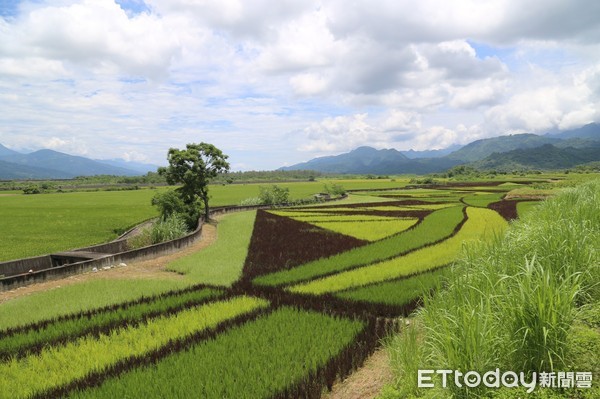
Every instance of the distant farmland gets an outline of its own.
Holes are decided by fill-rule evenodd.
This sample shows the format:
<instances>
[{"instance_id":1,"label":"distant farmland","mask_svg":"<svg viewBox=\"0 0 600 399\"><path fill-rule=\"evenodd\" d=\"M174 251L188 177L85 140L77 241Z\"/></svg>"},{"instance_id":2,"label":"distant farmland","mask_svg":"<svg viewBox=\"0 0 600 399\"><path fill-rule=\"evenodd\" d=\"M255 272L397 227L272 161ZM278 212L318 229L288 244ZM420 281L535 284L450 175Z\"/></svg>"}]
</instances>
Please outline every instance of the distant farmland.
<instances>
[{"instance_id":1,"label":"distant farmland","mask_svg":"<svg viewBox=\"0 0 600 399\"><path fill-rule=\"evenodd\" d=\"M0 242L0 261L41 255L105 242L113 239L123 232L147 219L157 216L157 210L151 206L150 202L157 190L143 189L122 191L96 191L82 192L0 196L0 228L2 236ZM258 196L260 186L268 186L268 184L233 184L210 186L211 206L237 205L244 199ZM326 181L319 182L277 183L281 187L289 188L291 199L307 198L323 190ZM398 182L365 180L349 180L342 182L346 188L362 188L370 186L383 188L396 187L402 184Z\"/></svg>"}]
</instances>

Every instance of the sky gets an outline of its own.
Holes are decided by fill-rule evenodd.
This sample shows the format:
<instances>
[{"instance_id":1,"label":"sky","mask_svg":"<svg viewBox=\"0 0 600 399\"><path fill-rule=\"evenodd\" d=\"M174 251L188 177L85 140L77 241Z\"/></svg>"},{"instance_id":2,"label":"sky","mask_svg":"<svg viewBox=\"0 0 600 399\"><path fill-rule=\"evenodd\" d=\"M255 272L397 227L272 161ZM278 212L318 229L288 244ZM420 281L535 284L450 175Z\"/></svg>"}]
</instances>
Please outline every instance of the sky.
<instances>
[{"instance_id":1,"label":"sky","mask_svg":"<svg viewBox=\"0 0 600 399\"><path fill-rule=\"evenodd\" d=\"M551 130L567 130L600 121L600 2L587 0L326 0L46 0L24 1L0 0L0 143L17 151L32 151L44 148L97 159L117 158L164 165L168 148L184 148L186 143L211 142L228 155L232 170L268 170L322 156L339 154L364 145L402 150L438 149L495 136L527 132L542 134Z\"/></svg>"}]
</instances>

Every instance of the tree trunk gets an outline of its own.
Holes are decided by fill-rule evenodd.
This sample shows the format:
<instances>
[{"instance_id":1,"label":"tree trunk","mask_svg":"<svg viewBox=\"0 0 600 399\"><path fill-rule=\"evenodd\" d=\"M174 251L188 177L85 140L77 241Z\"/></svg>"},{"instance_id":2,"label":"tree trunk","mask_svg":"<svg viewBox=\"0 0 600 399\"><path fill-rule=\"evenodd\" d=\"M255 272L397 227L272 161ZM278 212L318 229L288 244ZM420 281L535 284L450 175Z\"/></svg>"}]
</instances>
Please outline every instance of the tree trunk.
<instances>
[{"instance_id":1,"label":"tree trunk","mask_svg":"<svg viewBox=\"0 0 600 399\"><path fill-rule=\"evenodd\" d=\"M202 196L202 200L204 204L204 217L206 222L208 222L210 218L209 215L209 200L208 195L207 193Z\"/></svg>"}]
</instances>

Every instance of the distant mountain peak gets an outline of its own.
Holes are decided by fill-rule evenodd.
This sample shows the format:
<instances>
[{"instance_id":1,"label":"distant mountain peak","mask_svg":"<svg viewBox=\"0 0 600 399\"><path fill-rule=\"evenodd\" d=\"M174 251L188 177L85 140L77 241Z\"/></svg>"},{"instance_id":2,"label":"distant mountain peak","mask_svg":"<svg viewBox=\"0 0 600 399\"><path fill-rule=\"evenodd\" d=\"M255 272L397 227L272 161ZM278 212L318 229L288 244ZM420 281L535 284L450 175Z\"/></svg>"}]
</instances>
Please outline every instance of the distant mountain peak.
<instances>
[{"instance_id":1,"label":"distant mountain peak","mask_svg":"<svg viewBox=\"0 0 600 399\"><path fill-rule=\"evenodd\" d=\"M0 156L0 160L3 161L0 171L0 178L70 178L78 176L85 176L105 174L109 175L130 176L140 175L141 173L131 169L104 164L84 157L71 155L49 149L43 149L27 154L23 154L10 150L6 151L2 145Z\"/></svg>"},{"instance_id":2,"label":"distant mountain peak","mask_svg":"<svg viewBox=\"0 0 600 399\"><path fill-rule=\"evenodd\" d=\"M378 150L368 146L361 146L347 153L334 156L319 157L307 162L281 168L281 170L314 170L326 173L385 174L410 173L428 173L446 169L457 164L457 161L447 160L435 160L431 161L419 160L411 160L399 151L395 149L382 149Z\"/></svg>"},{"instance_id":3,"label":"distant mountain peak","mask_svg":"<svg viewBox=\"0 0 600 399\"><path fill-rule=\"evenodd\" d=\"M10 149L1 144L0 145L0 158L4 156L19 154L18 152Z\"/></svg>"}]
</instances>

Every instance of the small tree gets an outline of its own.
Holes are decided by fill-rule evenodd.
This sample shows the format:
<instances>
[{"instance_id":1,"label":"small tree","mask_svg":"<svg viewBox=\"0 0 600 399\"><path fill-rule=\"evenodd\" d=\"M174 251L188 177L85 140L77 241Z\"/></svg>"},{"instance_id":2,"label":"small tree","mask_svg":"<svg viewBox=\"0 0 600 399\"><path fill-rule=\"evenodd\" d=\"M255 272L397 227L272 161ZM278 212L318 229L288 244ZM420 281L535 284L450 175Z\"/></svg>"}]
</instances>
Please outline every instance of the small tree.
<instances>
[{"instance_id":1,"label":"small tree","mask_svg":"<svg viewBox=\"0 0 600 399\"><path fill-rule=\"evenodd\" d=\"M329 194L335 196L342 196L347 193L346 192L345 188L341 185L336 183L334 183L330 186L324 183L324 191Z\"/></svg>"},{"instance_id":2,"label":"small tree","mask_svg":"<svg viewBox=\"0 0 600 399\"><path fill-rule=\"evenodd\" d=\"M188 210L192 211L201 207L203 208L205 219L209 219L209 206L208 183L220 173L228 171L230 166L226 160L228 156L224 154L212 144L205 143L193 144L187 144L185 150L181 150L173 148L169 149L167 158L170 166L158 168L158 173L166 178L167 182L172 185L179 184L183 185L176 190Z\"/></svg>"}]
</instances>

